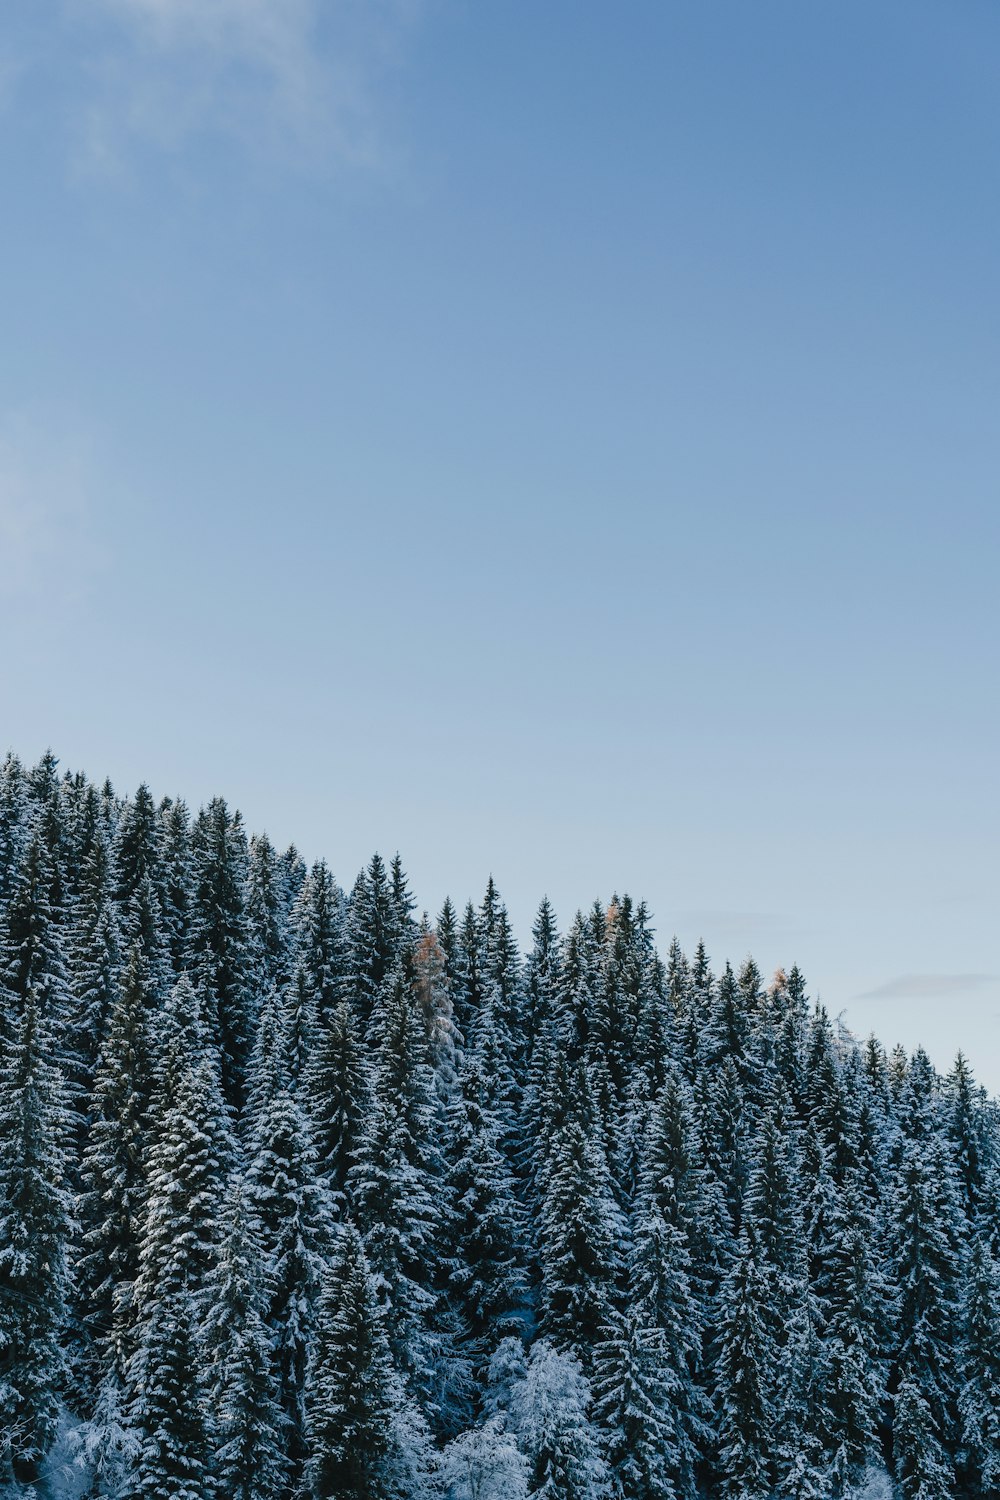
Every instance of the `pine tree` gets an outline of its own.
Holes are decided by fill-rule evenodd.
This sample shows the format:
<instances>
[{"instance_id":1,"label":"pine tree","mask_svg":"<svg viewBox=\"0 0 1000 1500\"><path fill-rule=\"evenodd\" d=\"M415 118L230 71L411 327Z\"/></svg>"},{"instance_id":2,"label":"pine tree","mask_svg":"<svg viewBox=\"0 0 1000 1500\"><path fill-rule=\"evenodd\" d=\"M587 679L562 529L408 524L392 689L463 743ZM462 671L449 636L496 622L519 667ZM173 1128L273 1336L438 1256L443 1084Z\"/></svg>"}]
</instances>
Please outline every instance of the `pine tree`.
<instances>
[{"instance_id":1,"label":"pine tree","mask_svg":"<svg viewBox=\"0 0 1000 1500\"><path fill-rule=\"evenodd\" d=\"M192 926L192 952L212 1007L205 1015L221 1053L221 1077L225 1098L232 1107L239 1108L244 1098L244 1078L256 1017L256 999L252 985L253 970L246 904L247 843L240 815L231 813L223 800L217 797L198 815L193 831L194 892Z\"/></svg>"},{"instance_id":2,"label":"pine tree","mask_svg":"<svg viewBox=\"0 0 1000 1500\"><path fill-rule=\"evenodd\" d=\"M972 1246L965 1292L961 1373L962 1381L958 1398L958 1409L967 1468L982 1494L989 1495L1000 1488L1000 1273L985 1238L978 1237Z\"/></svg>"},{"instance_id":3,"label":"pine tree","mask_svg":"<svg viewBox=\"0 0 1000 1500\"><path fill-rule=\"evenodd\" d=\"M442 1107L446 1105L455 1088L459 1053L462 1039L455 1020L444 952L425 915L419 931L413 954L413 985L415 999L423 1020L428 1050L428 1058L434 1075L435 1091Z\"/></svg>"},{"instance_id":4,"label":"pine tree","mask_svg":"<svg viewBox=\"0 0 1000 1500\"><path fill-rule=\"evenodd\" d=\"M541 902L532 927L532 948L527 961L525 981L525 1022L526 1044L530 1061L538 1040L551 1021L559 979L560 964L559 937L555 913L547 897Z\"/></svg>"},{"instance_id":5,"label":"pine tree","mask_svg":"<svg viewBox=\"0 0 1000 1500\"><path fill-rule=\"evenodd\" d=\"M400 953L401 943L399 912L385 864L379 855L375 853L366 869L358 877L351 895L348 926L354 1001L362 1019L366 1024L378 993Z\"/></svg>"},{"instance_id":6,"label":"pine tree","mask_svg":"<svg viewBox=\"0 0 1000 1500\"><path fill-rule=\"evenodd\" d=\"M283 1417L283 1436L292 1492L300 1482L306 1458L303 1394L308 1353L313 1333L322 1262L329 1231L328 1206L317 1178L315 1152L305 1115L291 1095L283 1088L273 1098L260 1128L255 1155L247 1170L247 1196L259 1225L269 1288L265 1316L274 1342L278 1401Z\"/></svg>"},{"instance_id":7,"label":"pine tree","mask_svg":"<svg viewBox=\"0 0 1000 1500\"><path fill-rule=\"evenodd\" d=\"M936 1421L925 1391L914 1377L905 1375L895 1397L895 1413L893 1433L896 1474L904 1500L951 1500L955 1491L954 1467L949 1459L942 1439L943 1435Z\"/></svg>"},{"instance_id":8,"label":"pine tree","mask_svg":"<svg viewBox=\"0 0 1000 1500\"><path fill-rule=\"evenodd\" d=\"M80 1217L83 1231L76 1271L75 1299L92 1354L102 1366L105 1378L121 1383L130 1351L129 1336L132 1320L132 1287L138 1271L139 1227L146 1190L144 1152L146 1141L145 1116L151 1092L149 1041L150 997L142 948L133 945L119 993L114 998L98 1062L91 1104L92 1120L83 1159Z\"/></svg>"},{"instance_id":9,"label":"pine tree","mask_svg":"<svg viewBox=\"0 0 1000 1500\"><path fill-rule=\"evenodd\" d=\"M57 881L55 866L42 832L38 815L33 816L26 831L26 842L3 909L0 933L0 1050L4 1040L17 1034L20 1018L30 996L46 1024L54 1055L64 1055L67 1024L72 1005L58 908L53 906L52 890Z\"/></svg>"},{"instance_id":10,"label":"pine tree","mask_svg":"<svg viewBox=\"0 0 1000 1500\"><path fill-rule=\"evenodd\" d=\"M900 1343L895 1357L898 1383L894 1429L896 1473L907 1500L933 1495L943 1473L954 1488L954 1469L950 1438L956 1427L957 1335L960 1315L959 1280L961 1261L960 1212L950 1164L938 1138L915 1135L903 1151L895 1197L895 1277L899 1292ZM926 1094L922 1080L908 1094L905 1107L912 1122L928 1117L919 1099Z\"/></svg>"},{"instance_id":11,"label":"pine tree","mask_svg":"<svg viewBox=\"0 0 1000 1500\"><path fill-rule=\"evenodd\" d=\"M506 908L490 876L479 916L479 945L481 973L484 984L493 988L497 1025L508 1049L508 1065L518 1090L523 1087L526 1056L526 1041L521 967L515 939Z\"/></svg>"},{"instance_id":12,"label":"pine tree","mask_svg":"<svg viewBox=\"0 0 1000 1500\"><path fill-rule=\"evenodd\" d=\"M672 1068L665 1073L664 1083L650 1108L642 1145L639 1190L646 1202L654 1203L667 1221L682 1236L690 1254L694 1294L703 1303L717 1290L729 1232L722 1190L702 1165L693 1098L687 1082Z\"/></svg>"},{"instance_id":13,"label":"pine tree","mask_svg":"<svg viewBox=\"0 0 1000 1500\"><path fill-rule=\"evenodd\" d=\"M114 866L117 876L116 898L122 923L127 925L132 901L147 880L156 888L160 875L160 853L159 822L156 806L147 785L141 784L133 798L125 802L118 822L114 850ZM134 931L127 931L127 938L131 942L139 935Z\"/></svg>"},{"instance_id":14,"label":"pine tree","mask_svg":"<svg viewBox=\"0 0 1000 1500\"><path fill-rule=\"evenodd\" d=\"M51 750L47 750L28 774L28 786L34 801L33 825L45 848L51 879L47 893L49 903L54 914L62 914L66 909L69 901L68 868L71 852L63 819L61 784L57 773L58 761Z\"/></svg>"},{"instance_id":15,"label":"pine tree","mask_svg":"<svg viewBox=\"0 0 1000 1500\"><path fill-rule=\"evenodd\" d=\"M215 1487L212 1476L213 1435L199 1386L190 1294L176 1286L158 1296L154 1313L146 1321L142 1340L134 1357L130 1374L134 1393L130 1417L139 1435L139 1452L126 1489L127 1500L213 1500Z\"/></svg>"},{"instance_id":16,"label":"pine tree","mask_svg":"<svg viewBox=\"0 0 1000 1500\"><path fill-rule=\"evenodd\" d=\"M878 1462L886 1396L886 1372L883 1352L888 1342L888 1291L864 1229L850 1223L840 1230L826 1257L819 1289L826 1318L828 1417L833 1471L844 1484L857 1480L867 1466Z\"/></svg>"},{"instance_id":17,"label":"pine tree","mask_svg":"<svg viewBox=\"0 0 1000 1500\"><path fill-rule=\"evenodd\" d=\"M255 835L249 840L246 893L246 913L251 966L254 973L254 987L259 994L273 984L287 979L287 935L282 922L284 900L282 873L276 851L266 835Z\"/></svg>"},{"instance_id":18,"label":"pine tree","mask_svg":"<svg viewBox=\"0 0 1000 1500\"><path fill-rule=\"evenodd\" d=\"M351 1227L341 1232L338 1256L325 1273L317 1314L316 1337L308 1372L305 1402L311 1454L308 1474L313 1500L387 1500L392 1494L394 1418L402 1396L392 1362L382 1312L359 1236Z\"/></svg>"},{"instance_id":19,"label":"pine tree","mask_svg":"<svg viewBox=\"0 0 1000 1500\"><path fill-rule=\"evenodd\" d=\"M239 1177L231 1180L222 1217L222 1242L218 1261L207 1281L201 1347L207 1378L207 1392L214 1418L216 1450L212 1469L217 1491L228 1500L281 1500L288 1478L283 1448L283 1423L275 1387L273 1341L263 1321L270 1290L261 1247L259 1230L248 1205L246 1191Z\"/></svg>"},{"instance_id":20,"label":"pine tree","mask_svg":"<svg viewBox=\"0 0 1000 1500\"><path fill-rule=\"evenodd\" d=\"M944 1105L945 1127L956 1168L961 1205L971 1227L988 1208L991 1170L996 1168L987 1142L983 1119L983 1091L977 1087L967 1061L960 1050L947 1080Z\"/></svg>"},{"instance_id":21,"label":"pine tree","mask_svg":"<svg viewBox=\"0 0 1000 1500\"><path fill-rule=\"evenodd\" d=\"M0 1459L20 1481L31 1482L54 1435L65 1362L61 1343L67 1312L67 1247L70 1231L70 1202L65 1186L65 1164L61 1147L63 1120L59 1075L49 1060L50 1048L34 991L28 991L14 1036L0 1065L0 1431Z\"/></svg>"},{"instance_id":22,"label":"pine tree","mask_svg":"<svg viewBox=\"0 0 1000 1500\"><path fill-rule=\"evenodd\" d=\"M184 800L167 798L162 801L158 810L160 865L160 904L165 948L169 954L173 977L177 977L189 967L193 894L193 868L189 812Z\"/></svg>"},{"instance_id":23,"label":"pine tree","mask_svg":"<svg viewBox=\"0 0 1000 1500\"><path fill-rule=\"evenodd\" d=\"M347 998L348 957L343 896L326 865L321 861L313 866L301 887L290 919L294 930L297 962L304 970L313 996L317 1016L322 1022L341 998Z\"/></svg>"},{"instance_id":24,"label":"pine tree","mask_svg":"<svg viewBox=\"0 0 1000 1500\"><path fill-rule=\"evenodd\" d=\"M566 1352L560 1353L542 1338L533 1346L523 1378L514 1382L510 1397L509 1419L530 1465L530 1492L534 1500L602 1500L609 1492L609 1474L600 1452L598 1434L589 1416L590 1388L578 1360Z\"/></svg>"},{"instance_id":25,"label":"pine tree","mask_svg":"<svg viewBox=\"0 0 1000 1500\"><path fill-rule=\"evenodd\" d=\"M450 898L446 898L436 923L435 930L444 959L444 974L457 1026L463 1037L470 1012L469 1000L470 996L468 971L458 915Z\"/></svg>"},{"instance_id":26,"label":"pine tree","mask_svg":"<svg viewBox=\"0 0 1000 1500\"><path fill-rule=\"evenodd\" d=\"M755 1140L753 1161L745 1204L746 1220L752 1223L763 1269L770 1285L769 1301L774 1335L777 1339L798 1298L803 1256L805 1251L796 1140L788 1125L788 1117L782 1100L776 1098L762 1120Z\"/></svg>"},{"instance_id":27,"label":"pine tree","mask_svg":"<svg viewBox=\"0 0 1000 1500\"><path fill-rule=\"evenodd\" d=\"M718 1436L718 1464L723 1494L744 1500L754 1500L767 1494L770 1486L770 1454L774 1440L773 1423L775 1415L770 1394L774 1386L775 1350L769 1331L773 1321L768 1284L753 1230L742 1231L736 1257L723 1289L718 1336L720 1354L716 1372L716 1393Z\"/></svg>"},{"instance_id":28,"label":"pine tree","mask_svg":"<svg viewBox=\"0 0 1000 1500\"><path fill-rule=\"evenodd\" d=\"M525 1262L525 1227L512 1176L500 1145L498 1128L487 1103L485 1077L478 1056L474 1054L464 1063L448 1118L451 1161L444 1184L445 1196L452 1206L449 1228L449 1291L460 1311L463 1349L480 1377L494 1347L504 1337L523 1332L530 1320Z\"/></svg>"},{"instance_id":29,"label":"pine tree","mask_svg":"<svg viewBox=\"0 0 1000 1500\"><path fill-rule=\"evenodd\" d=\"M0 767L0 912L8 899L18 872L26 838L28 817L28 785L22 762L9 751Z\"/></svg>"},{"instance_id":30,"label":"pine tree","mask_svg":"<svg viewBox=\"0 0 1000 1500\"><path fill-rule=\"evenodd\" d=\"M634 1500L660 1500L664 1496L693 1500L701 1454L710 1439L705 1401L694 1380L701 1356L700 1318L689 1280L690 1259L683 1234L666 1220L656 1202L644 1198L638 1206L630 1264L626 1312L616 1320L610 1335L598 1346L595 1363L596 1412L603 1428L620 1492Z\"/></svg>"},{"instance_id":31,"label":"pine tree","mask_svg":"<svg viewBox=\"0 0 1000 1500\"><path fill-rule=\"evenodd\" d=\"M541 1276L540 1303L542 1332L560 1349L573 1351L589 1369L593 1349L613 1319L622 1225L595 1116L586 1068L580 1063L571 1082L571 1103L565 1119L554 1133L544 1176L539 1224L542 1237L540 1249Z\"/></svg>"},{"instance_id":32,"label":"pine tree","mask_svg":"<svg viewBox=\"0 0 1000 1500\"><path fill-rule=\"evenodd\" d=\"M146 1164L146 1192L143 1206L137 1271L134 1291L135 1317L144 1324L157 1315L157 1306L166 1295L179 1291L198 1298L217 1259L220 1236L219 1209L234 1149L217 1077L208 1058L196 1056L179 1070L175 1085L162 1075L152 1106L152 1137Z\"/></svg>"},{"instance_id":33,"label":"pine tree","mask_svg":"<svg viewBox=\"0 0 1000 1500\"><path fill-rule=\"evenodd\" d=\"M274 1061L276 1070L275 1077L278 1086L297 1092L309 1066L315 1047L319 1021L315 993L302 962L296 964L291 976L279 993Z\"/></svg>"},{"instance_id":34,"label":"pine tree","mask_svg":"<svg viewBox=\"0 0 1000 1500\"><path fill-rule=\"evenodd\" d=\"M107 846L102 836L95 839L81 874L81 884L67 943L72 1001L69 1005L64 1048L68 1072L67 1085L75 1115L77 1155L82 1147L87 1125L87 1110L100 1041L105 1032L109 1014L117 998L122 954L118 924L110 894L110 869Z\"/></svg>"},{"instance_id":35,"label":"pine tree","mask_svg":"<svg viewBox=\"0 0 1000 1500\"><path fill-rule=\"evenodd\" d=\"M700 1148L708 1181L721 1190L732 1237L737 1233L742 1223L744 1202L749 1176L749 1152L747 1142L745 1101L736 1066L732 1058L726 1058L718 1066L700 1068L694 1082L695 1108ZM727 1257L733 1247L722 1242L720 1248Z\"/></svg>"},{"instance_id":36,"label":"pine tree","mask_svg":"<svg viewBox=\"0 0 1000 1500\"><path fill-rule=\"evenodd\" d=\"M433 1326L438 1300L438 1260L446 1211L438 1190L442 1167L439 1146L439 1117L424 1025L400 965L388 978L374 1018L380 1037L373 1083L373 1101L356 1160L348 1175L350 1209L362 1234L365 1251L383 1295L390 1341L398 1367L413 1377L428 1399L437 1381L435 1370L440 1358L440 1339Z\"/></svg>"},{"instance_id":37,"label":"pine tree","mask_svg":"<svg viewBox=\"0 0 1000 1500\"><path fill-rule=\"evenodd\" d=\"M349 1000L343 997L333 1002L319 1026L317 1039L303 1077L303 1099L310 1120L317 1158L317 1169L328 1190L333 1211L341 1217L346 1210L349 1171L359 1152L371 1106L370 1065L358 1032L357 1024Z\"/></svg>"}]
</instances>

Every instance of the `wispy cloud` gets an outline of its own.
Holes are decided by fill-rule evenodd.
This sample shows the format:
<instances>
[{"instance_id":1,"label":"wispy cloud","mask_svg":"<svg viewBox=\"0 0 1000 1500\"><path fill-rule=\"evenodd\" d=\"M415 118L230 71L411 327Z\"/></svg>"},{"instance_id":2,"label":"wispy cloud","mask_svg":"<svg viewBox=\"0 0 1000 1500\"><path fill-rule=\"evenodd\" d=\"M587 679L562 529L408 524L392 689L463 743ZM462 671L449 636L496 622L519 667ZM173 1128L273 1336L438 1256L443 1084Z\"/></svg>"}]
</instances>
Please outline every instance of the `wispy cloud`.
<instances>
[{"instance_id":1,"label":"wispy cloud","mask_svg":"<svg viewBox=\"0 0 1000 1500\"><path fill-rule=\"evenodd\" d=\"M258 149L280 152L308 165L369 165L379 159L378 113L373 102L377 78L397 53L418 0L188 0L85 0L71 0L73 15L87 42L91 86L86 108L85 151L89 165L115 169L126 161L130 147L139 142L174 151L205 135L226 136Z\"/></svg>"},{"instance_id":2,"label":"wispy cloud","mask_svg":"<svg viewBox=\"0 0 1000 1500\"><path fill-rule=\"evenodd\" d=\"M910 974L897 977L857 996L858 999L875 1000L946 998L977 993L1000 985L1000 976L980 973L955 973L951 974Z\"/></svg>"},{"instance_id":3,"label":"wispy cloud","mask_svg":"<svg viewBox=\"0 0 1000 1500\"><path fill-rule=\"evenodd\" d=\"M17 413L0 420L0 600L23 601L47 591L64 595L77 593L109 559L99 536L93 500L95 486L92 447L78 428L57 419Z\"/></svg>"}]
</instances>

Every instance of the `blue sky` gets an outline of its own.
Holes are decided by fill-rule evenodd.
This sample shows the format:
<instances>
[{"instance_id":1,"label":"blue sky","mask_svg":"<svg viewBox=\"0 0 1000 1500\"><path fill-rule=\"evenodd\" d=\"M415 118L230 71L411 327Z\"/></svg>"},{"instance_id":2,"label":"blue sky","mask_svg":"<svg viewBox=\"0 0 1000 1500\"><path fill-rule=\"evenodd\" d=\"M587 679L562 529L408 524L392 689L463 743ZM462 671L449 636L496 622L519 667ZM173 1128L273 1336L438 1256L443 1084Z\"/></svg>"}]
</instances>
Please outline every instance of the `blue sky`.
<instances>
[{"instance_id":1,"label":"blue sky","mask_svg":"<svg viewBox=\"0 0 1000 1500\"><path fill-rule=\"evenodd\" d=\"M798 961L829 1008L860 1030L926 1046L942 1066L962 1044L983 1080L999 1091L997 563L1000 526L1000 11L991 3L569 3L481 5L459 0L14 0L0 21L1 338L0 355L0 738L31 759L50 743L66 765L200 801L220 789L275 839L327 858L346 883L373 848L400 849L422 903L479 894L492 870L523 935L545 890L565 923L575 907L624 888L649 899L662 940L705 937L714 960Z\"/></svg>"}]
</instances>

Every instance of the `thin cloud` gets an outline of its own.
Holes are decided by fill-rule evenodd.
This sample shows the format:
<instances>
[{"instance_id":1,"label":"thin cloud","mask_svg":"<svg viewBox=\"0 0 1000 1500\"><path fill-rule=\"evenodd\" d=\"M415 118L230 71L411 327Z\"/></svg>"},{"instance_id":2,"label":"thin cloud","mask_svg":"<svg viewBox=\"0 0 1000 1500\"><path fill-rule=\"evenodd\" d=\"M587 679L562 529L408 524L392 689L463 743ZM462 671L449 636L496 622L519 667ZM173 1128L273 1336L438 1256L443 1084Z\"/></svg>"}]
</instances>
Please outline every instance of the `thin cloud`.
<instances>
[{"instance_id":1,"label":"thin cloud","mask_svg":"<svg viewBox=\"0 0 1000 1500\"><path fill-rule=\"evenodd\" d=\"M194 139L210 135L228 137L254 149L293 157L300 164L372 165L379 160L380 146L374 95L378 75L395 57L414 8L403 0L373 0L363 5L346 0L96 0L72 10L88 40L88 70L93 80L85 111L84 149L89 166L110 170L123 166L131 147L141 142L165 151L179 151Z\"/></svg>"},{"instance_id":2,"label":"thin cloud","mask_svg":"<svg viewBox=\"0 0 1000 1500\"><path fill-rule=\"evenodd\" d=\"M1000 984L1000 976L980 973L958 973L954 974L912 974L900 976L857 996L858 999L874 1000L945 998L977 993Z\"/></svg>"}]
</instances>

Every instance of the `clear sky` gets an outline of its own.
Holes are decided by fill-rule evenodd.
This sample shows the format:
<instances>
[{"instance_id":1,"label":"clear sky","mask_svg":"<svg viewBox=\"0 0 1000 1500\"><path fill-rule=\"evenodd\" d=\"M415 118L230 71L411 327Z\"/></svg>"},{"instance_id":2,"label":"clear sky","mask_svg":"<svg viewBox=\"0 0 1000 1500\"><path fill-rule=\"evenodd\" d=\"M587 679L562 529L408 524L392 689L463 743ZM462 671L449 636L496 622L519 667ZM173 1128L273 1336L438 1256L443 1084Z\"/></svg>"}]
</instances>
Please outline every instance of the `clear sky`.
<instances>
[{"instance_id":1,"label":"clear sky","mask_svg":"<svg viewBox=\"0 0 1000 1500\"><path fill-rule=\"evenodd\" d=\"M940 1066L962 1045L987 1085L1000 1092L998 568L1000 553L1000 13L994 0L589 2L585 0L9 0L0 19L0 739L32 760L50 743L66 766L199 802L219 790L275 839L325 857L346 884L373 849L400 850L422 905L479 895L492 870L523 937L546 890L564 924L575 907L626 889L650 901L661 940L705 938L714 961L800 962L815 993L857 1029L927 1047Z\"/></svg>"}]
</instances>

